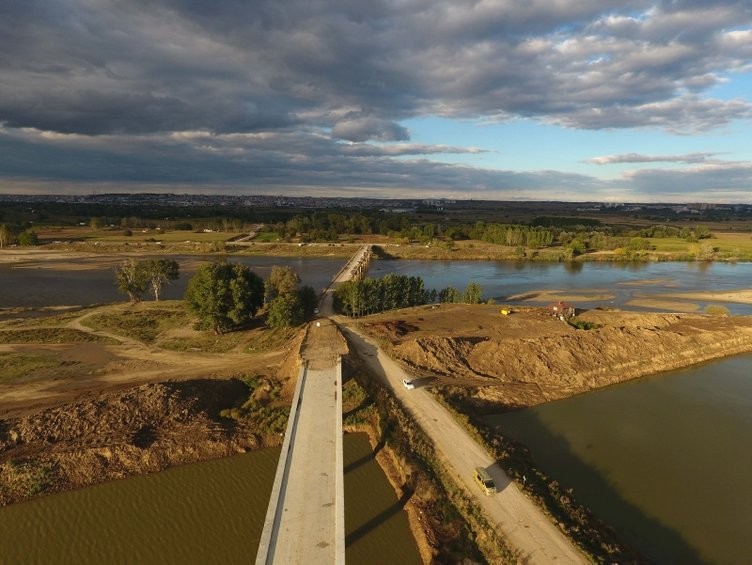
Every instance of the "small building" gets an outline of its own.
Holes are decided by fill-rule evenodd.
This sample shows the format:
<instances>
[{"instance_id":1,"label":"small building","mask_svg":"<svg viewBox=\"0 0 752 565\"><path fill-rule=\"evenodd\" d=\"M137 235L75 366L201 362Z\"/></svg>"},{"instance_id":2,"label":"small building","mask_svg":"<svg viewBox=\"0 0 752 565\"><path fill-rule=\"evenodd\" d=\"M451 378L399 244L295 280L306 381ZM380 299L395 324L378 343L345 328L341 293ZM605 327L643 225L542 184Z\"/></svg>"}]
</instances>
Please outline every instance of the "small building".
<instances>
[{"instance_id":1,"label":"small building","mask_svg":"<svg viewBox=\"0 0 752 565\"><path fill-rule=\"evenodd\" d=\"M576 315L576 310L573 306L565 302L560 301L555 304L551 305L549 308L551 315L562 320L568 320Z\"/></svg>"}]
</instances>

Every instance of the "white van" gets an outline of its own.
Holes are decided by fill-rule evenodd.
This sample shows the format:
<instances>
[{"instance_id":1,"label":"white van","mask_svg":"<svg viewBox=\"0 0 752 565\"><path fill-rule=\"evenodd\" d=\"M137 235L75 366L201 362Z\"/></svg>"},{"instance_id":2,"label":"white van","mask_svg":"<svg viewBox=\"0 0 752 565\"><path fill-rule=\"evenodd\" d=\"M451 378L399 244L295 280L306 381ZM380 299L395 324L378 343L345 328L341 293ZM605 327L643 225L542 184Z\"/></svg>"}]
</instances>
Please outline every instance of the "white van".
<instances>
[{"instance_id":1,"label":"white van","mask_svg":"<svg viewBox=\"0 0 752 565\"><path fill-rule=\"evenodd\" d=\"M491 495L497 492L496 486L494 480L490 475L487 470L481 467L476 467L474 471L474 481L478 484L485 494Z\"/></svg>"}]
</instances>

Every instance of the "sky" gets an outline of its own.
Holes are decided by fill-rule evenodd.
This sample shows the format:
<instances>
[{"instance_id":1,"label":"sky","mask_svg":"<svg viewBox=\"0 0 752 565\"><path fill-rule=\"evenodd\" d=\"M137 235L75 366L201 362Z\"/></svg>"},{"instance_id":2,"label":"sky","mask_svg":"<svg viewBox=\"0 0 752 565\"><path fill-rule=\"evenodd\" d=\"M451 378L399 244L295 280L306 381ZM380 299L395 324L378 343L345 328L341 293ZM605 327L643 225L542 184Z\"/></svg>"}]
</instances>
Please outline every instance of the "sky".
<instances>
[{"instance_id":1,"label":"sky","mask_svg":"<svg viewBox=\"0 0 752 565\"><path fill-rule=\"evenodd\" d=\"M752 5L751 1L677 0L0 0L0 194L43 193L163 192L460 199L752 203Z\"/></svg>"}]
</instances>

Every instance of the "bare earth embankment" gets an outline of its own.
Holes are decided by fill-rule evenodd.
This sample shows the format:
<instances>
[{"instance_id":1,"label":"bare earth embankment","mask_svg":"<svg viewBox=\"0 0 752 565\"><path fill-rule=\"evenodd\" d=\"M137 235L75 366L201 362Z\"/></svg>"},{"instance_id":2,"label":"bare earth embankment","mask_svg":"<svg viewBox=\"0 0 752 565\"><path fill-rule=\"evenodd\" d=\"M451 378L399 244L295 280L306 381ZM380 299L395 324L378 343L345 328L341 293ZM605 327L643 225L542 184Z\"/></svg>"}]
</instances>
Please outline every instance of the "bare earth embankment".
<instances>
[{"instance_id":1,"label":"bare earth embankment","mask_svg":"<svg viewBox=\"0 0 752 565\"><path fill-rule=\"evenodd\" d=\"M169 302L113 305L40 318L23 316L0 321L0 506L42 494L74 489L118 478L162 470L170 466L216 458L279 443L294 382L301 335L278 335L258 327L220 337L190 329L191 323L179 303Z\"/></svg>"},{"instance_id":2,"label":"bare earth embankment","mask_svg":"<svg viewBox=\"0 0 752 565\"><path fill-rule=\"evenodd\" d=\"M395 356L416 375L437 381L430 384L469 386L480 399L507 407L529 406L635 378L734 354L752 351L752 317L715 317L697 314L669 314L592 310L581 314L578 319L593 324L593 329L578 329L549 315L545 308L521 308L506 316L500 315L498 306L440 305L400 311L398 320L388 315L372 317L363 322L364 329L385 343Z\"/></svg>"},{"instance_id":3,"label":"bare earth embankment","mask_svg":"<svg viewBox=\"0 0 752 565\"><path fill-rule=\"evenodd\" d=\"M41 493L57 492L126 476L157 471L173 465L220 457L280 441L277 434L268 433L274 424L251 419L275 407L288 406L300 353L308 355L301 336L260 351L261 337L255 329L216 341L191 330L177 305L162 303L67 312L50 319L24 317L0 322L0 352L29 370L0 384L0 505L21 501ZM424 379L420 384L440 384L464 388L470 398L494 409L533 405L656 372L752 350L752 317L714 317L696 314L663 314L592 310L578 316L593 327L581 330L550 316L545 308L520 308L503 317L494 305L435 305L372 316L358 322L408 368L410 375ZM173 316L172 326L153 335L136 322L143 319L164 321ZM341 338L326 337L323 355L340 353ZM128 333L114 331L113 320L130 324ZM44 337L46 341L28 341L29 334Z\"/></svg>"},{"instance_id":4,"label":"bare earth embankment","mask_svg":"<svg viewBox=\"0 0 752 565\"><path fill-rule=\"evenodd\" d=\"M171 466L231 455L263 446L266 440L247 426L219 417L220 411L244 401L248 390L241 381L233 380L200 380L146 384L123 391L85 395L78 401L38 412L32 415L0 421L0 468L4 477L0 484L0 506L25 499L37 491L49 493L78 488L128 476L159 471Z\"/></svg>"}]
</instances>

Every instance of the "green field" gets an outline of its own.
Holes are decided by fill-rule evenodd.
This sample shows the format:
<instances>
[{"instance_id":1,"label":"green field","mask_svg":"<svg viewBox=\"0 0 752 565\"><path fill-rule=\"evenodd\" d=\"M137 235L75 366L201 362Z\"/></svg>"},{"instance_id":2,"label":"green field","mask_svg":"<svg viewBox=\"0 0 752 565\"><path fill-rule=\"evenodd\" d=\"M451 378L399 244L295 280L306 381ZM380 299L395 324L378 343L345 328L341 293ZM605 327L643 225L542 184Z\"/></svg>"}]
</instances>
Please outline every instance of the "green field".
<instances>
[{"instance_id":1,"label":"green field","mask_svg":"<svg viewBox=\"0 0 752 565\"><path fill-rule=\"evenodd\" d=\"M280 239L278 233L274 232L269 232L263 231L258 233L253 239L254 242L276 242Z\"/></svg>"},{"instance_id":2,"label":"green field","mask_svg":"<svg viewBox=\"0 0 752 565\"><path fill-rule=\"evenodd\" d=\"M104 230L90 233L85 239L89 241L118 242L149 242L153 241L169 243L191 242L206 243L225 241L236 237L240 237L247 234L239 232L218 232L164 231L151 230L146 232L134 230L130 236L124 235L123 230Z\"/></svg>"},{"instance_id":3,"label":"green field","mask_svg":"<svg viewBox=\"0 0 752 565\"><path fill-rule=\"evenodd\" d=\"M186 309L182 301L162 301L158 302L140 303L136 305L117 306L109 309L105 312L91 316L82 323L96 330L103 330L136 339L148 344L153 343L162 333L175 328L190 326L192 318Z\"/></svg>"},{"instance_id":4,"label":"green field","mask_svg":"<svg viewBox=\"0 0 752 565\"><path fill-rule=\"evenodd\" d=\"M32 373L38 370L57 367L61 364L54 354L36 354L14 353L5 353L0 358L0 383L10 382L14 380Z\"/></svg>"},{"instance_id":5,"label":"green field","mask_svg":"<svg viewBox=\"0 0 752 565\"><path fill-rule=\"evenodd\" d=\"M701 256L704 249L712 249L719 258L735 258L741 260L752 260L752 235L745 233L714 232L712 238L701 240L697 242L689 242L680 238L653 238L649 240L656 253L670 253Z\"/></svg>"}]
</instances>

